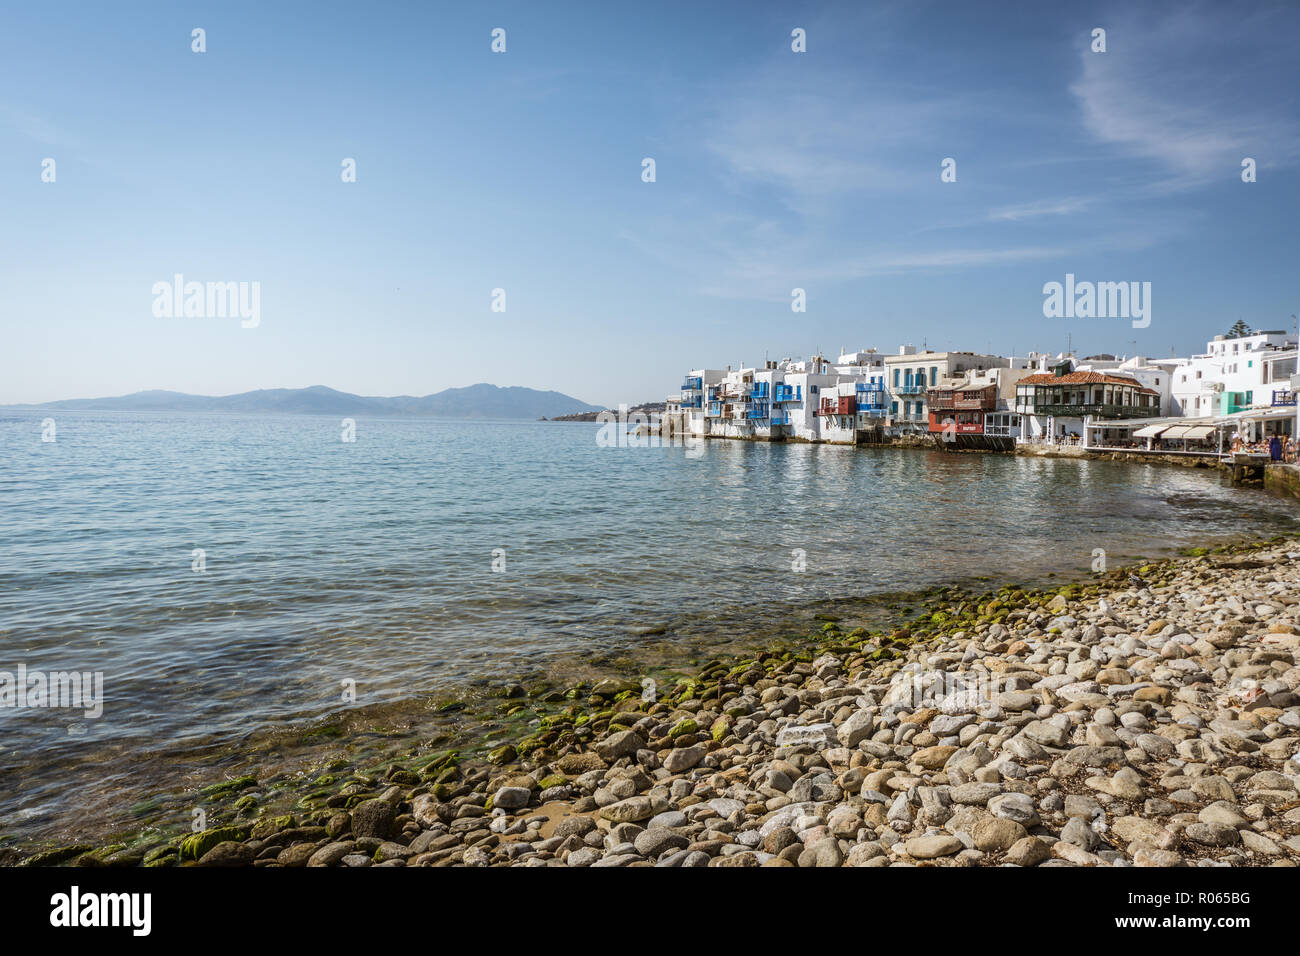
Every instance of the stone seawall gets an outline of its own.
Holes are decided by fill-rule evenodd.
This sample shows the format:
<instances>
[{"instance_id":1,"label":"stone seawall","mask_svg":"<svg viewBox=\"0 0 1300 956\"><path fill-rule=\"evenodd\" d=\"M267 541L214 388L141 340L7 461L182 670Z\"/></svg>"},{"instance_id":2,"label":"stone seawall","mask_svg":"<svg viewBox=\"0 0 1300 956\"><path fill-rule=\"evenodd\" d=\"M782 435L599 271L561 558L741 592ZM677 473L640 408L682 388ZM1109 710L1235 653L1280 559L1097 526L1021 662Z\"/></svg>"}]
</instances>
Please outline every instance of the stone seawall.
<instances>
[{"instance_id":1,"label":"stone seawall","mask_svg":"<svg viewBox=\"0 0 1300 956\"><path fill-rule=\"evenodd\" d=\"M777 436L709 434L704 438L743 441L780 442L868 446L1020 455L1034 457L1101 460L1190 468L1230 470L1215 454L1165 454L1153 452L1087 449L1081 446L1055 445L1009 444L1005 447L985 447L978 442L962 441L946 443L933 435L876 436L862 431L856 441L844 439L809 439L792 435ZM1300 467L1289 465L1269 465L1266 486L1300 497Z\"/></svg>"},{"instance_id":2,"label":"stone seawall","mask_svg":"<svg viewBox=\"0 0 1300 956\"><path fill-rule=\"evenodd\" d=\"M1064 446L1017 444L1014 451L1018 455L1042 457L1105 460L1196 468L1219 468L1220 464L1217 455L1177 455L1131 451L1113 451L1086 449L1080 446Z\"/></svg>"},{"instance_id":3,"label":"stone seawall","mask_svg":"<svg viewBox=\"0 0 1300 956\"><path fill-rule=\"evenodd\" d=\"M1264 487L1269 490L1300 498L1300 466L1292 464L1270 464L1265 468Z\"/></svg>"}]
</instances>

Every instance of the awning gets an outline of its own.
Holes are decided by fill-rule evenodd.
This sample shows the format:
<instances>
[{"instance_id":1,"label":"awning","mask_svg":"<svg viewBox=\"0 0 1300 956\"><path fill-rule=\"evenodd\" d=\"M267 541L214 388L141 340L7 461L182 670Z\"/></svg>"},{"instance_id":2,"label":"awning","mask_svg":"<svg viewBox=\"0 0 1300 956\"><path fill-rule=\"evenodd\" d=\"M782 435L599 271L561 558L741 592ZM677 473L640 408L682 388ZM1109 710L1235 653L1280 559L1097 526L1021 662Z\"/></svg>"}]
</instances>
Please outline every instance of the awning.
<instances>
[{"instance_id":1,"label":"awning","mask_svg":"<svg viewBox=\"0 0 1300 956\"><path fill-rule=\"evenodd\" d=\"M1163 432L1160 436L1162 440L1179 439L1186 437L1188 432L1195 429L1198 426L1190 426L1183 425L1172 427Z\"/></svg>"},{"instance_id":2,"label":"awning","mask_svg":"<svg viewBox=\"0 0 1300 956\"><path fill-rule=\"evenodd\" d=\"M1202 440L1207 438L1215 432L1214 426L1190 426L1182 437L1189 440Z\"/></svg>"},{"instance_id":3,"label":"awning","mask_svg":"<svg viewBox=\"0 0 1300 956\"><path fill-rule=\"evenodd\" d=\"M1159 435L1169 427L1164 425L1147 425L1133 432L1131 437L1136 438L1153 438Z\"/></svg>"}]
</instances>

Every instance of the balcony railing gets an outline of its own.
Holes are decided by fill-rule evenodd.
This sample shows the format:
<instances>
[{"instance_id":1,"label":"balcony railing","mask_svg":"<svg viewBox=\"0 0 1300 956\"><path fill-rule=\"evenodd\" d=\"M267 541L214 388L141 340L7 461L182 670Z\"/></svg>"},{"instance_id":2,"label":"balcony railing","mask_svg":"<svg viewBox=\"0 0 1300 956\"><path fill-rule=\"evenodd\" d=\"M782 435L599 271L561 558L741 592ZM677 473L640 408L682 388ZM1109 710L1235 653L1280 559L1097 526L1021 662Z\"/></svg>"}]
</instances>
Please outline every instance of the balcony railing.
<instances>
[{"instance_id":1,"label":"balcony railing","mask_svg":"<svg viewBox=\"0 0 1300 956\"><path fill-rule=\"evenodd\" d=\"M851 396L839 396L835 399L825 399L815 414L822 417L839 416L852 416L857 412L855 398Z\"/></svg>"},{"instance_id":2,"label":"balcony railing","mask_svg":"<svg viewBox=\"0 0 1300 956\"><path fill-rule=\"evenodd\" d=\"M859 385L855 390L855 397L859 409L873 408L882 409L886 406L886 394L882 385Z\"/></svg>"},{"instance_id":3,"label":"balcony railing","mask_svg":"<svg viewBox=\"0 0 1300 956\"><path fill-rule=\"evenodd\" d=\"M953 407L957 410L995 410L997 401L996 396L979 396L971 398L964 397L958 392L953 399Z\"/></svg>"},{"instance_id":4,"label":"balcony railing","mask_svg":"<svg viewBox=\"0 0 1300 956\"><path fill-rule=\"evenodd\" d=\"M1158 407L1152 406L1143 407L1124 405L1092 403L1094 404L1048 404L1036 405L1028 408L1017 406L1017 412L1029 412L1035 414L1067 417L1130 418L1150 417L1159 413Z\"/></svg>"},{"instance_id":5,"label":"balcony railing","mask_svg":"<svg viewBox=\"0 0 1300 956\"><path fill-rule=\"evenodd\" d=\"M686 377L681 388L686 391L698 391L702 389L703 385L701 377Z\"/></svg>"},{"instance_id":6,"label":"balcony railing","mask_svg":"<svg viewBox=\"0 0 1300 956\"><path fill-rule=\"evenodd\" d=\"M746 417L751 420L765 420L769 417L770 411L768 404L765 402L759 402L747 410Z\"/></svg>"},{"instance_id":7,"label":"balcony railing","mask_svg":"<svg viewBox=\"0 0 1300 956\"><path fill-rule=\"evenodd\" d=\"M776 412L771 415L770 422L771 426L790 425L790 416L788 412Z\"/></svg>"},{"instance_id":8,"label":"balcony railing","mask_svg":"<svg viewBox=\"0 0 1300 956\"><path fill-rule=\"evenodd\" d=\"M778 385L775 390L773 400L778 403L802 401L802 386L794 386Z\"/></svg>"},{"instance_id":9,"label":"balcony railing","mask_svg":"<svg viewBox=\"0 0 1300 956\"><path fill-rule=\"evenodd\" d=\"M915 384L910 383L894 387L893 391L898 394L911 395L924 393L928 388L923 384Z\"/></svg>"}]
</instances>

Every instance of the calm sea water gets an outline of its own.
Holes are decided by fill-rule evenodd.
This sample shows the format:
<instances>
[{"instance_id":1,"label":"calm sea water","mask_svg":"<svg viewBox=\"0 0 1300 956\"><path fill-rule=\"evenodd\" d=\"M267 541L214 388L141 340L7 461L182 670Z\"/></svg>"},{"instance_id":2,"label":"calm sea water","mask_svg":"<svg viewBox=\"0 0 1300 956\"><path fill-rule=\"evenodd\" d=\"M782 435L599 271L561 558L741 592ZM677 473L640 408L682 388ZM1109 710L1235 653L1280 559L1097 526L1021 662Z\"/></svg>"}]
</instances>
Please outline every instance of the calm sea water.
<instances>
[{"instance_id":1,"label":"calm sea water","mask_svg":"<svg viewBox=\"0 0 1300 956\"><path fill-rule=\"evenodd\" d=\"M355 681L359 706L427 699L472 682L513 680L553 660L631 653L648 632L670 645L678 633L734 632L737 622L833 597L912 589L981 575L1018 580L1088 571L1094 547L1122 557L1165 553L1181 545L1294 530L1294 506L1262 492L1231 488L1213 471L881 449L711 441L696 459L680 448L601 448L587 424L359 420L354 443L343 442L336 418L57 412L57 442L41 442L41 412L0 411L0 669L101 671L104 676L104 715L87 721L77 711L0 709L0 835L70 835L86 822L88 792L109 816L115 797L173 785L165 758L337 713L343 681ZM204 570L195 570L195 548L204 551ZM792 570L800 550L807 570Z\"/></svg>"}]
</instances>

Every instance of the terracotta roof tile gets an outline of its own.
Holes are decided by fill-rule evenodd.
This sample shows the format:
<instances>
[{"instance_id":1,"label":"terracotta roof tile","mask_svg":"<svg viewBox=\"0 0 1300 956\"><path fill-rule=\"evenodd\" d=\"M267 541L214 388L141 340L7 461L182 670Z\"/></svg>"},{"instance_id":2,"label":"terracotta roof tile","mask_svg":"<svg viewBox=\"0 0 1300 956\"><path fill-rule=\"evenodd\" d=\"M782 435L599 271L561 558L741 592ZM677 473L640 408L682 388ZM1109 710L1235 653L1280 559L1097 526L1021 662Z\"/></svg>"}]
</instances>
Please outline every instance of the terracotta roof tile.
<instances>
[{"instance_id":1,"label":"terracotta roof tile","mask_svg":"<svg viewBox=\"0 0 1300 956\"><path fill-rule=\"evenodd\" d=\"M1144 392L1151 394L1160 394L1156 390L1144 386L1134 378L1093 371L1077 371L1060 376L1050 373L1035 374L1020 379L1016 385L1063 385L1108 384L1135 387Z\"/></svg>"}]
</instances>

